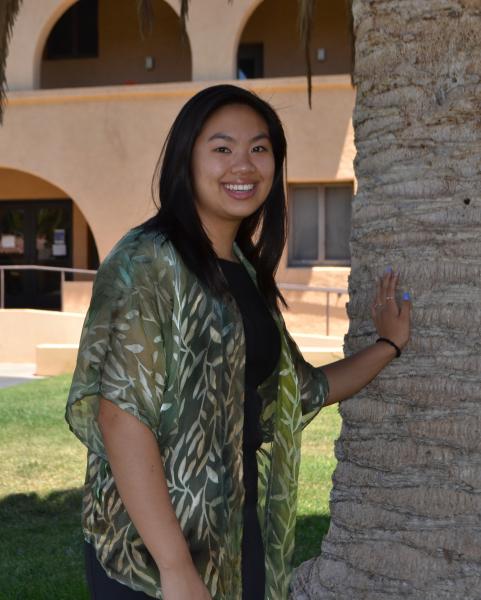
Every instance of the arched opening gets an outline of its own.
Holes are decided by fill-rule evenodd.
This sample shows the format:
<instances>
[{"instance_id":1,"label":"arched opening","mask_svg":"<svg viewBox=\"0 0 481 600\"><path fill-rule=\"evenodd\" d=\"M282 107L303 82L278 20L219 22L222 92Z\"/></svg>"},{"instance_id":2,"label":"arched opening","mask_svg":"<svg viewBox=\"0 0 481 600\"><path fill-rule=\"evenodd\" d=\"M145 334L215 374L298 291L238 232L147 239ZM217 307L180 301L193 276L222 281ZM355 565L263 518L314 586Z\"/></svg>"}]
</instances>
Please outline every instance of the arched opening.
<instances>
[{"instance_id":1,"label":"arched opening","mask_svg":"<svg viewBox=\"0 0 481 600\"><path fill-rule=\"evenodd\" d=\"M41 62L40 87L45 89L71 87L140 84L182 81L191 80L191 54L188 41L184 40L181 34L179 17L166 2L153 2L154 14L153 30L145 39L141 38L136 9L137 3L132 0L79 0L61 16L52 29L46 41Z\"/></svg>"},{"instance_id":2,"label":"arched opening","mask_svg":"<svg viewBox=\"0 0 481 600\"><path fill-rule=\"evenodd\" d=\"M61 275L58 271L10 269L10 266L31 266L96 270L99 263L98 251L90 228L78 205L62 190L48 181L26 172L13 169L0 168L0 263L4 268L3 304L4 308L38 308L52 310L66 309L65 298L61 297ZM82 291L81 281L91 282L92 277L87 274L65 273L66 289L71 295L70 307L75 305L75 294L88 294L89 285Z\"/></svg>"},{"instance_id":3,"label":"arched opening","mask_svg":"<svg viewBox=\"0 0 481 600\"><path fill-rule=\"evenodd\" d=\"M298 3L287 0L264 0L251 16L242 33L238 49L238 79L300 76L306 74L304 51L300 44L297 24L298 20ZM313 75L344 74L351 72L351 49L348 14L345 1L317 2L312 26L311 61Z\"/></svg>"}]
</instances>

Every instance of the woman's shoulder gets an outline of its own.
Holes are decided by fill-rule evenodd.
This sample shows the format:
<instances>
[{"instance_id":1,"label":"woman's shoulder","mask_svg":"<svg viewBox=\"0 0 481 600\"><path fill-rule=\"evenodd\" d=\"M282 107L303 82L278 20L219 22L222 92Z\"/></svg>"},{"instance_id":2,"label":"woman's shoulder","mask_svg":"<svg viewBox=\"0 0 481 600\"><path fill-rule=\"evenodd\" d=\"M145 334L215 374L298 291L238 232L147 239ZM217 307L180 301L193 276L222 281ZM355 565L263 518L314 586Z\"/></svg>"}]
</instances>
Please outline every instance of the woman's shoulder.
<instances>
[{"instance_id":1,"label":"woman's shoulder","mask_svg":"<svg viewBox=\"0 0 481 600\"><path fill-rule=\"evenodd\" d=\"M172 250L172 245L164 233L158 232L145 232L139 228L135 228L130 230L123 236L116 243L102 262L99 268L99 272L118 272L119 269L128 273L134 274L137 271L145 271L152 267L168 266L172 264L172 258L176 257Z\"/></svg>"},{"instance_id":2,"label":"woman's shoulder","mask_svg":"<svg viewBox=\"0 0 481 600\"><path fill-rule=\"evenodd\" d=\"M165 287L172 278L172 270L178 259L172 244L162 232L146 232L139 228L133 228L120 238L99 266L95 282L95 286L108 287L114 290L128 290L138 286L149 287L155 284Z\"/></svg>"}]
</instances>

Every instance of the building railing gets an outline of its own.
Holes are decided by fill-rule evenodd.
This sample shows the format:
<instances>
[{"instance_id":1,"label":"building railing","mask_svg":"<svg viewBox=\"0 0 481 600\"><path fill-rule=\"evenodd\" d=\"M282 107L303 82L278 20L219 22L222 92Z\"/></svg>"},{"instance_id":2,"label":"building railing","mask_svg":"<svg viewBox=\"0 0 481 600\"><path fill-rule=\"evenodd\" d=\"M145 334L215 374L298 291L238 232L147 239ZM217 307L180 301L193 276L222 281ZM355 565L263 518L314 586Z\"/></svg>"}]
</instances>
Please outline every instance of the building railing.
<instances>
[{"instance_id":1,"label":"building railing","mask_svg":"<svg viewBox=\"0 0 481 600\"><path fill-rule=\"evenodd\" d=\"M61 309L63 309L63 295L65 280L65 273L82 274L90 274L95 277L97 270L80 269L74 268L54 267L35 265L0 265L0 309L5 308L5 271L12 270L30 270L58 272L60 273L60 287Z\"/></svg>"},{"instance_id":2,"label":"building railing","mask_svg":"<svg viewBox=\"0 0 481 600\"><path fill-rule=\"evenodd\" d=\"M278 283L278 288L293 291L299 291L320 292L326 294L326 336L330 336L330 294L337 294L338 300L341 295L349 293L346 288L327 287L314 286L302 284L288 283Z\"/></svg>"},{"instance_id":3,"label":"building railing","mask_svg":"<svg viewBox=\"0 0 481 600\"><path fill-rule=\"evenodd\" d=\"M52 271L60 272L60 286L61 310L63 307L63 295L66 273L95 275L98 271L94 270L34 265L0 265L0 309L5 308L5 271L10 270L29 270ZM344 288L312 286L310 285L290 283L278 283L278 288L293 291L304 291L326 293L326 335L329 336L330 332L330 294L336 294L338 298L342 295L348 293L348 290Z\"/></svg>"}]
</instances>

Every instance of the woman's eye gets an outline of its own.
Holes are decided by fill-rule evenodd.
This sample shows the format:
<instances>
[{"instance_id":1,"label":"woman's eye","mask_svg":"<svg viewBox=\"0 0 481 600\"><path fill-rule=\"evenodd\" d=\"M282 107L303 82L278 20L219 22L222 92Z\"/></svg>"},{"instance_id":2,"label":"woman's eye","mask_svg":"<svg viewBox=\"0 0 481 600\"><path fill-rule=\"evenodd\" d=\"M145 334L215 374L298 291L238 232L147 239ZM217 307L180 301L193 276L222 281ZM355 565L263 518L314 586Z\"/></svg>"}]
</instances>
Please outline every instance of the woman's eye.
<instances>
[{"instance_id":1,"label":"woman's eye","mask_svg":"<svg viewBox=\"0 0 481 600\"><path fill-rule=\"evenodd\" d=\"M226 153L230 152L230 150L229 148L224 146L225 147L218 147L213 150L216 152L222 153Z\"/></svg>"},{"instance_id":2,"label":"woman's eye","mask_svg":"<svg viewBox=\"0 0 481 600\"><path fill-rule=\"evenodd\" d=\"M255 146L253 149L253 152L267 152L268 150L268 148L264 146L260 145L259 146Z\"/></svg>"}]
</instances>

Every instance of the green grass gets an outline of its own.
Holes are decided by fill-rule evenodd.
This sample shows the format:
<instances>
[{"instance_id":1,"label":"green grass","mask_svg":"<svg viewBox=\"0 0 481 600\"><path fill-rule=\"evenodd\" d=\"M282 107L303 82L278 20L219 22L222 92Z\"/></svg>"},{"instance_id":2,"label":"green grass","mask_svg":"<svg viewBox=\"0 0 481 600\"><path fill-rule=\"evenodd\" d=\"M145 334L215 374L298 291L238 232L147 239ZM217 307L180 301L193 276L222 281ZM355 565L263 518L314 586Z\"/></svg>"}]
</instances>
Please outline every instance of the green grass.
<instances>
[{"instance_id":1,"label":"green grass","mask_svg":"<svg viewBox=\"0 0 481 600\"><path fill-rule=\"evenodd\" d=\"M82 567L82 536L80 527L81 493L85 467L85 449L69 431L64 420L64 408L70 380L70 375L32 382L0 390L0 463L3 469L0 484L0 520L2 532L0 548L0 599L5 600L80 600L88 598L85 586Z\"/></svg>"},{"instance_id":2,"label":"green grass","mask_svg":"<svg viewBox=\"0 0 481 600\"><path fill-rule=\"evenodd\" d=\"M308 426L303 433L301 467L300 471L298 509L296 529L296 546L294 554L294 565L296 566L308 559L320 554L322 537L327 533L330 519L329 508L329 496L332 485L331 477L337 461L334 456L334 442L339 436L341 422L337 404L324 408L321 412Z\"/></svg>"},{"instance_id":3,"label":"green grass","mask_svg":"<svg viewBox=\"0 0 481 600\"><path fill-rule=\"evenodd\" d=\"M0 461L2 473L0 480L0 517L1 529L0 560L0 600L82 600L88 598L83 573L82 536L80 527L81 491L84 476L86 450L69 431L64 419L64 408L71 376L60 376L0 390ZM329 525L329 498L332 471L335 465L333 442L338 436L340 421L336 405L325 408L304 433L300 482L295 561L296 565L319 553L321 539Z\"/></svg>"}]
</instances>

